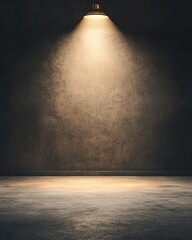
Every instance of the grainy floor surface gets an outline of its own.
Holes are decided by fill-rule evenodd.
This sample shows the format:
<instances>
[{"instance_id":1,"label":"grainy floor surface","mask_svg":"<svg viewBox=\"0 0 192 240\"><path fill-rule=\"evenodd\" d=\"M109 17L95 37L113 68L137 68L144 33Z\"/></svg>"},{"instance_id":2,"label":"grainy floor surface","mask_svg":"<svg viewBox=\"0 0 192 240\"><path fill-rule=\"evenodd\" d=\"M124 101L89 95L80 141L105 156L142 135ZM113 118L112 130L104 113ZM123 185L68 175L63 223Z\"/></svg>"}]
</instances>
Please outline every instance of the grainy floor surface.
<instances>
[{"instance_id":1,"label":"grainy floor surface","mask_svg":"<svg viewBox=\"0 0 192 240\"><path fill-rule=\"evenodd\" d=\"M192 177L0 177L0 239L3 240L65 240L124 240L128 239L132 240L156 240L160 239L165 240L192 240Z\"/></svg>"}]
</instances>

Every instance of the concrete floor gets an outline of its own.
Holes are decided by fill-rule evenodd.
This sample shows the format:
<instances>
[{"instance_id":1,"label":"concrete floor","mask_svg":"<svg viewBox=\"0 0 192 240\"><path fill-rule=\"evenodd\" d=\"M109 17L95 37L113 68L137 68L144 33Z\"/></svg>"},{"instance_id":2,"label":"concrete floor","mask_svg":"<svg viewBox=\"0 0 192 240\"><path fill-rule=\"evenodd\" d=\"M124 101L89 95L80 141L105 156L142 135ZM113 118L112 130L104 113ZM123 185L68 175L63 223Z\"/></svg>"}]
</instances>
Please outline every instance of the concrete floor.
<instances>
[{"instance_id":1,"label":"concrete floor","mask_svg":"<svg viewBox=\"0 0 192 240\"><path fill-rule=\"evenodd\" d=\"M123 240L127 239L140 240L155 240L159 239L164 240L192 240L192 177L0 177L0 240L20 240L71 240L75 239L80 240Z\"/></svg>"}]
</instances>

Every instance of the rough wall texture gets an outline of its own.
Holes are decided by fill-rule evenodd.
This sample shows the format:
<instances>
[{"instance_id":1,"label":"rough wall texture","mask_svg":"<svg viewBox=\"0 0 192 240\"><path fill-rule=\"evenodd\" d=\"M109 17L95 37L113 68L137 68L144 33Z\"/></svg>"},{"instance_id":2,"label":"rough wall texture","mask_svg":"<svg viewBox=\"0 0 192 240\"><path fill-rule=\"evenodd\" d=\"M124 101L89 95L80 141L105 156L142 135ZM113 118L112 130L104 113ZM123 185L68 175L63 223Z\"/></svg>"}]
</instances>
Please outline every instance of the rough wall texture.
<instances>
[{"instance_id":1,"label":"rough wall texture","mask_svg":"<svg viewBox=\"0 0 192 240\"><path fill-rule=\"evenodd\" d=\"M1 107L1 133L1 169L8 170L60 170L191 170L192 146L192 129L191 125L192 117L190 90L191 86L190 79L192 75L190 70L191 60L190 45L174 37L137 35L124 32L122 35L109 20L102 24L92 25L83 21L73 32L64 34L25 34L15 37L6 44L4 50L4 81ZM5 36L6 40L10 36Z\"/></svg>"}]
</instances>

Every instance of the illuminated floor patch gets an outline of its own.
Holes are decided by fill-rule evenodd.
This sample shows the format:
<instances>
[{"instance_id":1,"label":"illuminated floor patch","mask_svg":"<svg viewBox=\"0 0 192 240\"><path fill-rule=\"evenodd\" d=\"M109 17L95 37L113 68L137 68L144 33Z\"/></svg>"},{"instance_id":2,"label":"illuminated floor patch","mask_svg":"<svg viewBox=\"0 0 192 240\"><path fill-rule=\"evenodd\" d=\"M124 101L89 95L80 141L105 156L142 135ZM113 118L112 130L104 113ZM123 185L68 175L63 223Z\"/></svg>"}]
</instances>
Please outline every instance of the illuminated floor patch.
<instances>
[{"instance_id":1,"label":"illuminated floor patch","mask_svg":"<svg viewBox=\"0 0 192 240\"><path fill-rule=\"evenodd\" d=\"M191 177L0 177L0 235L2 240L11 239L32 239L115 239L192 239L192 232L191 228L192 220L192 196Z\"/></svg>"}]
</instances>

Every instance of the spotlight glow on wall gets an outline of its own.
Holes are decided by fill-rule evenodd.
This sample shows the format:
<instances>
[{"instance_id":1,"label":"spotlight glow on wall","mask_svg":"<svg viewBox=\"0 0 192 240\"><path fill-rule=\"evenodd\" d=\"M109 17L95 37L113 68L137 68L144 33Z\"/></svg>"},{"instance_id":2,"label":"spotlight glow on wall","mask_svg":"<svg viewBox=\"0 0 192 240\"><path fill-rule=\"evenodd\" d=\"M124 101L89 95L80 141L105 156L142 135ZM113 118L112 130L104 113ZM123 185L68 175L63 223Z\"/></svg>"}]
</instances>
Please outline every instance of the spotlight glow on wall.
<instances>
[{"instance_id":1,"label":"spotlight glow on wall","mask_svg":"<svg viewBox=\"0 0 192 240\"><path fill-rule=\"evenodd\" d=\"M51 89L51 98L46 95L44 99L49 98L52 105L43 109L46 113L43 120L46 124L45 139L49 145L49 135L54 139L53 144L48 148L50 152L50 158L55 155L61 170L75 170L80 171L84 170L88 171L107 170L138 169L138 167L144 169L153 169L155 163L151 160L157 148L156 135L156 128L162 123L163 117L169 119L170 110L168 102L174 99L173 96L166 96L162 95L162 90L166 84L167 78L161 77L155 66L152 56L148 54L148 50L140 46L140 39L138 45L130 35L123 35L120 31L107 16L96 11L95 14L87 14L73 31L59 39L55 48L54 55L50 56L52 72L50 82L52 82ZM163 85L159 85L162 79ZM150 115L155 111L157 114ZM143 139L139 136L145 136ZM162 100L158 98L162 96Z\"/></svg>"},{"instance_id":2,"label":"spotlight glow on wall","mask_svg":"<svg viewBox=\"0 0 192 240\"><path fill-rule=\"evenodd\" d=\"M108 17L98 16L93 15L82 19L82 20L72 33L60 40L58 44L56 56L54 56L53 63L55 70L54 77L55 107L54 109L61 125L57 132L61 132L62 128L64 132L55 144L58 148L58 157L62 159L64 150L68 159L78 159L76 162L76 169L89 169L94 170L108 167L113 162L118 165L122 161L126 161L127 158L131 158L134 153L134 146L130 149L127 138L128 130L124 126L124 119L129 119L129 128L134 129L136 128L131 126L138 117L140 109L142 105L139 98L136 93L137 80L135 76L136 68L133 58L131 46L118 29Z\"/></svg>"},{"instance_id":3,"label":"spotlight glow on wall","mask_svg":"<svg viewBox=\"0 0 192 240\"><path fill-rule=\"evenodd\" d=\"M106 18L106 19L110 18L105 14L107 13L104 13L101 9L100 5L98 4L93 4L91 9L84 17L84 18L95 19L101 19Z\"/></svg>"}]
</instances>

